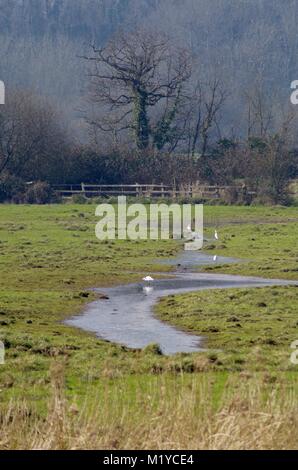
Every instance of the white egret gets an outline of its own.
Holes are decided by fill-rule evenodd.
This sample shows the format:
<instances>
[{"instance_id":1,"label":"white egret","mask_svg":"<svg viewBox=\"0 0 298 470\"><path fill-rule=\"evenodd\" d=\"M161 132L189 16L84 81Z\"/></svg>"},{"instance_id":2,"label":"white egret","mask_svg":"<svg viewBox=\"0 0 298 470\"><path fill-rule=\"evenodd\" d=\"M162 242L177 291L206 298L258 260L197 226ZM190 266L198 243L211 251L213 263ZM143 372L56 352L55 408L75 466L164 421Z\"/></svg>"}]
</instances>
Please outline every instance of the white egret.
<instances>
[{"instance_id":1,"label":"white egret","mask_svg":"<svg viewBox=\"0 0 298 470\"><path fill-rule=\"evenodd\" d=\"M213 258L213 261L216 262L217 260L217 256L216 254Z\"/></svg>"},{"instance_id":2,"label":"white egret","mask_svg":"<svg viewBox=\"0 0 298 470\"><path fill-rule=\"evenodd\" d=\"M147 276L143 278L143 281L148 282L154 281L154 280L151 276Z\"/></svg>"},{"instance_id":3,"label":"white egret","mask_svg":"<svg viewBox=\"0 0 298 470\"><path fill-rule=\"evenodd\" d=\"M215 234L214 235L216 240L219 240L219 236L217 230L215 230Z\"/></svg>"}]
</instances>

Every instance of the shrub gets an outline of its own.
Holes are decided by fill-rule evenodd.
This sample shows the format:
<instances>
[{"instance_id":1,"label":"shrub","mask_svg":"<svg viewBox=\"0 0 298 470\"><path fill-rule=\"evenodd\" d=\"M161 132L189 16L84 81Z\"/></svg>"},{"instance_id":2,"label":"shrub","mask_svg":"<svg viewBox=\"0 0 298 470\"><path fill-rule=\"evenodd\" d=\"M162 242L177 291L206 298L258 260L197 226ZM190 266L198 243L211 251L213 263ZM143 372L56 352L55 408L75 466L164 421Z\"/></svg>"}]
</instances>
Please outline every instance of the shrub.
<instances>
[{"instance_id":1,"label":"shrub","mask_svg":"<svg viewBox=\"0 0 298 470\"><path fill-rule=\"evenodd\" d=\"M20 196L23 193L24 189L24 184L21 179L18 178L8 173L5 173L0 176L0 202L15 200L17 201Z\"/></svg>"},{"instance_id":2,"label":"shrub","mask_svg":"<svg viewBox=\"0 0 298 470\"><path fill-rule=\"evenodd\" d=\"M88 202L88 198L82 194L76 194L71 197L71 203L76 204L86 204Z\"/></svg>"},{"instance_id":3,"label":"shrub","mask_svg":"<svg viewBox=\"0 0 298 470\"><path fill-rule=\"evenodd\" d=\"M37 181L39 182L34 183L28 187L27 191L25 192L23 200L25 203L32 204L46 204L52 202L53 198L54 194L53 196L52 190L49 184L45 182Z\"/></svg>"},{"instance_id":4,"label":"shrub","mask_svg":"<svg viewBox=\"0 0 298 470\"><path fill-rule=\"evenodd\" d=\"M151 343L153 344L150 344L143 349L143 352L146 354L158 355L162 355L163 354L161 349L159 345L160 344Z\"/></svg>"},{"instance_id":5,"label":"shrub","mask_svg":"<svg viewBox=\"0 0 298 470\"><path fill-rule=\"evenodd\" d=\"M225 190L225 193L223 199L228 205L232 205L237 203L238 202L239 194L237 188L233 187L230 187Z\"/></svg>"}]
</instances>

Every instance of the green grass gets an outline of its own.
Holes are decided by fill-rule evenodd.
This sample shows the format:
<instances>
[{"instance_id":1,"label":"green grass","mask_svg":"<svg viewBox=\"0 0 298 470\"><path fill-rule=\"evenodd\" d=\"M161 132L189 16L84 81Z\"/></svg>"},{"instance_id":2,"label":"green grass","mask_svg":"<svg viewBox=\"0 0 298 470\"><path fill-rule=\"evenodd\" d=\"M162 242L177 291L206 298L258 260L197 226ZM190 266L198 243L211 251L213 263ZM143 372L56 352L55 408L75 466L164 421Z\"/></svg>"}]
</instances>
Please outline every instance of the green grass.
<instances>
[{"instance_id":1,"label":"green grass","mask_svg":"<svg viewBox=\"0 0 298 470\"><path fill-rule=\"evenodd\" d=\"M85 303L95 298L95 294L86 289L96 286L104 286L139 279L140 273L134 275L131 271L142 272L169 269L164 266L153 266L153 259L162 256L171 256L178 250L173 241L140 243L131 241L101 242L96 239L94 231L97 219L94 215L95 206L25 206L1 205L0 210L0 337L6 345L6 364L0 367L0 403L11 397L22 397L37 401L45 399L49 392L49 368L54 359L66 362L67 388L71 390L86 388L87 383L97 383L102 374L132 374L150 369L152 361L147 364L143 353L138 351L128 351L124 348L101 341L79 330L64 326L61 322L66 317L81 311ZM86 362L90 366L86 372Z\"/></svg>"},{"instance_id":2,"label":"green grass","mask_svg":"<svg viewBox=\"0 0 298 470\"><path fill-rule=\"evenodd\" d=\"M298 368L290 363L291 343L297 339L298 322L297 309L297 299L298 287L268 287L253 289L234 289L202 292L162 299L156 309L157 314L162 320L170 322L178 327L205 337L205 345L210 351L206 355L213 363L213 368L217 370L231 370L235 371L254 370L276 372L284 370L294 371Z\"/></svg>"},{"instance_id":3,"label":"green grass","mask_svg":"<svg viewBox=\"0 0 298 470\"><path fill-rule=\"evenodd\" d=\"M204 381L204 374L216 372L214 402L218 401L229 371L254 370L287 371L284 380L288 380L292 390L294 368L288 364L287 358L290 354L289 343L295 336L295 323L296 287L245 291L235 291L236 299L229 299L230 292L203 293L176 297L174 305L167 305L168 299L161 301L159 315L176 325L200 333L214 325L221 328L218 333L203 332L211 348L224 350L220 352L164 357L154 354L154 349L132 350L102 341L91 335L62 324L63 319L82 310L85 304L93 300L95 295L89 288L139 280L142 273L168 271L170 267L153 263L156 258L174 256L180 245L173 241L118 241L100 242L95 237L95 205L20 206L0 205L0 338L6 343L6 364L0 367L0 406L4 407L11 398L25 400L43 412L51 394L51 368L58 363L65 371L65 390L68 397L83 401L85 396L96 396L99 390L121 392L117 389L120 383L128 402L133 400L132 388L141 387L145 398L153 386L159 386L158 377L165 376L167 393L175 393L177 386L181 393L195 374L198 382ZM209 251L251 260L231 267L217 268L223 272L297 279L297 208L227 207L207 207L205 212L207 223L218 226L221 238L217 246ZM260 359L256 368L255 359L259 353L262 357L271 352L270 360ZM240 316L239 322L226 322L229 316ZM277 341L277 345L264 343L267 337ZM186 298L191 300L191 309L185 309ZM267 307L258 307L257 304L264 301ZM197 309L203 309L202 315L198 315ZM250 321L243 320L250 313Z\"/></svg>"},{"instance_id":4,"label":"green grass","mask_svg":"<svg viewBox=\"0 0 298 470\"><path fill-rule=\"evenodd\" d=\"M267 370L271 371L290 370L296 371L298 367L292 365L289 360L291 352L290 344L298 338L298 287L294 286L245 289L221 290L195 293L162 299L156 309L156 314L163 320L204 337L206 347L217 350L206 354L213 362L213 368L217 370ZM203 271L281 279L298 280L298 225L297 220L298 212L296 208L285 208L235 207L221 208L207 208L206 215L218 228L220 240L205 247L208 253L239 258L239 263L228 265L219 265L207 266Z\"/></svg>"},{"instance_id":5,"label":"green grass","mask_svg":"<svg viewBox=\"0 0 298 470\"><path fill-rule=\"evenodd\" d=\"M206 248L211 254L214 253L224 256L232 256L244 261L237 264L223 267L219 265L205 268L210 272L214 271L234 274L256 276L281 279L298 280L298 244L297 240L298 228L298 221L286 222L281 222L262 224L253 224L249 223L236 225L227 225L219 228L220 240L217 244L210 244Z\"/></svg>"}]
</instances>

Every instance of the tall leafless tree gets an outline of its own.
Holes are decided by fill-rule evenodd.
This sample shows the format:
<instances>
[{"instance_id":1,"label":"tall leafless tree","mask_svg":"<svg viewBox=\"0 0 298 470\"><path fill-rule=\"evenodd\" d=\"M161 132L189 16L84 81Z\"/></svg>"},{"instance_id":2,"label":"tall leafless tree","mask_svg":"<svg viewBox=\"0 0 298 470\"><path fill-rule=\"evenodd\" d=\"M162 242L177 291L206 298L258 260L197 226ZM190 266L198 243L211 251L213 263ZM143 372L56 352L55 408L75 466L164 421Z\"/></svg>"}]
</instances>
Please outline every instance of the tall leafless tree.
<instances>
[{"instance_id":1,"label":"tall leafless tree","mask_svg":"<svg viewBox=\"0 0 298 470\"><path fill-rule=\"evenodd\" d=\"M204 157L206 153L209 139L211 131L217 128L218 122L219 114L225 102L226 96L226 92L220 80L216 78L205 83L201 81L198 81L194 93L191 98L190 127L189 131L190 139L189 145L191 155L194 156L195 152L199 152Z\"/></svg>"},{"instance_id":2,"label":"tall leafless tree","mask_svg":"<svg viewBox=\"0 0 298 470\"><path fill-rule=\"evenodd\" d=\"M152 142L160 149L164 146L170 135L170 128L177 114L184 85L190 77L191 73L190 61L187 52L178 48L173 48L167 38L160 34L157 35L149 32L139 31L133 34L121 34L111 41L103 48L92 47L92 55L85 57L93 66L90 73L91 81L89 98L91 102L101 106L101 115L89 120L89 123L103 131L116 135L123 130L128 130L132 131L137 148L141 150L147 149ZM150 110L161 108L161 116L156 127L151 120Z\"/></svg>"}]
</instances>

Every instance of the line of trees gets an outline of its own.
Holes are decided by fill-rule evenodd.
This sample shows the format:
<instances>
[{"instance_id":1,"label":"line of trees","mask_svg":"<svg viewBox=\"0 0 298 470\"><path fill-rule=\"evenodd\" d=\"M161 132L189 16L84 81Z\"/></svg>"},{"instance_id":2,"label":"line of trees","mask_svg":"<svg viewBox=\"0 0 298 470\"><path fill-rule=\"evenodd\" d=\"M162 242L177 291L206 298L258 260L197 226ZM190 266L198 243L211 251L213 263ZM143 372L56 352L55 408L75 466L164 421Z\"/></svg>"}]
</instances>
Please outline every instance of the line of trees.
<instances>
[{"instance_id":1,"label":"line of trees","mask_svg":"<svg viewBox=\"0 0 298 470\"><path fill-rule=\"evenodd\" d=\"M68 109L70 117L75 117L73 111L81 96L84 82L85 64L77 57L85 54L89 43L93 40L99 49L111 38L120 26L126 31L133 31L144 25L156 31L163 31L190 51L197 64L193 68L194 77L201 70L201 78L207 81L210 74L215 70L215 75L227 83L233 92L226 104L221 126L225 135L233 127L236 135L244 135L246 117L242 111L244 106L244 90L250 89L258 80L267 88L268 93L275 103L275 117L280 117L282 109L288 98L288 86L297 76L297 23L298 5L296 0L286 0L286 4L278 0L187 0L181 1L167 0L0 0L0 51L1 79L11 86L31 88L54 99Z\"/></svg>"},{"instance_id":2,"label":"line of trees","mask_svg":"<svg viewBox=\"0 0 298 470\"><path fill-rule=\"evenodd\" d=\"M81 57L88 72L87 96L81 111L81 125L88 130L88 140L80 142L64 122L62 116L49 101L31 92L8 89L7 104L0 107L0 200L34 201L35 192L42 202L50 195L49 184L91 182L107 183L134 182L159 182L179 184L199 181L214 184L233 184L237 181L254 188L261 200L275 203L287 201L287 187L290 179L297 177L297 154L293 145L293 115L289 111L277 124L272 106L260 84L245 94L246 106L242 113L246 116L247 135L243 139L223 132L222 125L226 103L230 98L227 88L215 73L207 80L200 78L196 72L198 68L189 49L180 47L163 34L150 31L140 30L133 33L118 33L104 47L90 46L90 53ZM31 183L44 181L44 188L40 185L34 193Z\"/></svg>"}]
</instances>

